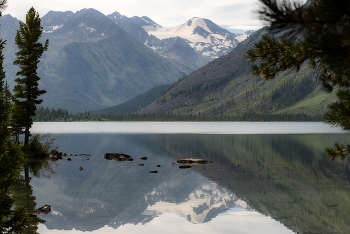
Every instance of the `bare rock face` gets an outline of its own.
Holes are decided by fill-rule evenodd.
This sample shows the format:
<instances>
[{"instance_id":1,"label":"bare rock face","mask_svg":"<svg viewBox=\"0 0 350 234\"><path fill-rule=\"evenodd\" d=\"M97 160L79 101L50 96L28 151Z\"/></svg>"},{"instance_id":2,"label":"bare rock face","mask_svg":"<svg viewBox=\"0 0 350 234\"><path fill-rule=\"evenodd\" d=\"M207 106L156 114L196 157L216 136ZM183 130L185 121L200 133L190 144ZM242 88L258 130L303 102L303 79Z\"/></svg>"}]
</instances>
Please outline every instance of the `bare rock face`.
<instances>
[{"instance_id":1,"label":"bare rock face","mask_svg":"<svg viewBox=\"0 0 350 234\"><path fill-rule=\"evenodd\" d=\"M133 160L132 156L121 153L107 153L103 155L103 158L109 160L114 160L122 162L127 161L133 161Z\"/></svg>"}]
</instances>

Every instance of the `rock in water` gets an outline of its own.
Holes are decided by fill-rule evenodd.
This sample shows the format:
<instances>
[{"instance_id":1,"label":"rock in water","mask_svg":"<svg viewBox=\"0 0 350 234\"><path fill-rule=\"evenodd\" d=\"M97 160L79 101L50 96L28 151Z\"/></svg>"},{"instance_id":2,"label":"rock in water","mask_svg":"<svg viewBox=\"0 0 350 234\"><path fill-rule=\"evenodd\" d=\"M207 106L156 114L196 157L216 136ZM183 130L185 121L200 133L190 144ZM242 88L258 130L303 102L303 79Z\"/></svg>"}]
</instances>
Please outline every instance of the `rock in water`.
<instances>
[{"instance_id":1,"label":"rock in water","mask_svg":"<svg viewBox=\"0 0 350 234\"><path fill-rule=\"evenodd\" d=\"M185 159L179 159L178 158L177 163L188 164L203 164L212 163L212 161L209 161L202 159L187 158Z\"/></svg>"},{"instance_id":2,"label":"rock in water","mask_svg":"<svg viewBox=\"0 0 350 234\"><path fill-rule=\"evenodd\" d=\"M107 153L103 155L103 159L104 158L108 160L114 160L122 162L127 161L133 161L133 160L132 156L120 153Z\"/></svg>"},{"instance_id":3,"label":"rock in water","mask_svg":"<svg viewBox=\"0 0 350 234\"><path fill-rule=\"evenodd\" d=\"M29 214L32 216L41 215L45 214L46 216L51 210L51 206L47 204L43 206L38 208L39 209L35 209L33 213Z\"/></svg>"}]
</instances>

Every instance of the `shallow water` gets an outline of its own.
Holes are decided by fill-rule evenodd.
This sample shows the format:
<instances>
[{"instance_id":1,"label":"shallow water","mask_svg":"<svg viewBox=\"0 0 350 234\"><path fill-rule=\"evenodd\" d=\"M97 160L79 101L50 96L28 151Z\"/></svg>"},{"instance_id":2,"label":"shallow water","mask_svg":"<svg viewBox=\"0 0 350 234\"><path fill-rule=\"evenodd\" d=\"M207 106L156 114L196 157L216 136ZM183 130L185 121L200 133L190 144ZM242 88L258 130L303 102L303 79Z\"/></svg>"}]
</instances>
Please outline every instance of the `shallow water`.
<instances>
[{"instance_id":1,"label":"shallow water","mask_svg":"<svg viewBox=\"0 0 350 234\"><path fill-rule=\"evenodd\" d=\"M258 134L263 133L272 133L280 129L281 123L268 123L260 128L256 123L233 124L215 123L146 123L146 127L140 123L113 123L109 125L105 123L86 123L75 125L58 124L44 126L36 123L33 129L41 133L51 132L51 137L57 137L55 143L62 152L74 154L86 154L90 156L66 157L54 163L51 172L43 172L40 178L31 177L32 191L37 207L49 203L53 210L47 215L38 216L47 222L37 225L39 233L80 233L84 232L99 233L348 233L349 225L347 220L350 215L350 175L348 162L330 162L325 158L324 147L332 146L335 141L346 143L350 142L350 137L339 130L326 128L322 130L324 134L311 134L327 125L311 123L314 129L307 123L283 123L284 129L289 129L290 133L302 131L308 134ZM187 169L179 169L180 164L170 165L180 158L200 158L214 162L203 165L195 165ZM134 160L123 162L107 160L102 157L106 152L124 153L132 156ZM63 134L68 126L73 133ZM250 129L248 134L242 134L243 128ZM172 129L170 134L166 134L165 129ZM148 157L145 162L140 157ZM159 173L148 173L155 170Z\"/></svg>"}]
</instances>

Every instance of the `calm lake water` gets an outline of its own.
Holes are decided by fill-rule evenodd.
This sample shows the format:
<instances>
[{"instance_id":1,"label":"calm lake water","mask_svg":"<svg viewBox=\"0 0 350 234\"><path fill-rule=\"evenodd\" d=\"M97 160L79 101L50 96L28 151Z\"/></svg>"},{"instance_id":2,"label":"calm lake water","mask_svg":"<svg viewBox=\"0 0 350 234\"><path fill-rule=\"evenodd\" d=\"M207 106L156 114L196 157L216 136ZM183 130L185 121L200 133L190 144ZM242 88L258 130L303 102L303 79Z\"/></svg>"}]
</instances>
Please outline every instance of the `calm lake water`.
<instances>
[{"instance_id":1,"label":"calm lake water","mask_svg":"<svg viewBox=\"0 0 350 234\"><path fill-rule=\"evenodd\" d=\"M31 176L30 187L21 199L33 199L38 207L49 203L53 210L47 215L37 216L46 222L36 225L38 233L239 233L350 233L350 174L348 161L341 162L329 162L325 156L324 148L333 146L334 142L350 143L350 136L338 129L322 123L35 123L31 131L39 133L51 133L51 137L57 137L55 143L60 151L72 154L87 154L92 156L79 156L67 157L52 163L51 171L43 171L39 177ZM195 165L187 169L180 169L181 164L171 165L180 158L200 158L214 162L203 165ZM132 156L134 161L121 162L102 158L105 153L122 153ZM148 173L155 170L159 173ZM143 161L140 157L148 157Z\"/></svg>"}]
</instances>

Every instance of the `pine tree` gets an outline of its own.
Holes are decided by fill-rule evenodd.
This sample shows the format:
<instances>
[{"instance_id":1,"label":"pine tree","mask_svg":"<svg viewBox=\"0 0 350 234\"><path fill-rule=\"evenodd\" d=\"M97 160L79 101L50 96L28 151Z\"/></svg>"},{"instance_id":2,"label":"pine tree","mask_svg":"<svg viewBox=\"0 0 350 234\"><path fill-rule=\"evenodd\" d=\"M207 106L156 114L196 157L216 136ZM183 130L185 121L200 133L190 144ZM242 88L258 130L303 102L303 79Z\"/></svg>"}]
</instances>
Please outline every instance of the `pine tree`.
<instances>
[{"instance_id":1,"label":"pine tree","mask_svg":"<svg viewBox=\"0 0 350 234\"><path fill-rule=\"evenodd\" d=\"M257 65L253 65L252 72L257 76L261 76L267 79L274 79L279 73L293 70L298 71L304 63L308 62L311 67L317 70L318 74L318 79L326 92L332 92L335 88L337 91L338 100L329 106L330 110L326 117L326 122L341 127L346 130L350 130L350 18L350 1L346 0L312 0L308 2L303 6L296 2L290 1L266 0L260 0L263 6L259 13L261 19L270 23L267 34L263 36L261 41L255 44L253 48L247 52L247 59L251 62L261 62ZM334 159L337 152L339 153L340 159L344 159L344 154L349 154L350 148L338 147L339 143L335 150L328 148L327 151L330 158Z\"/></svg>"},{"instance_id":2,"label":"pine tree","mask_svg":"<svg viewBox=\"0 0 350 234\"><path fill-rule=\"evenodd\" d=\"M20 76L14 80L18 83L14 88L14 95L15 99L12 117L18 134L25 133L25 139L24 144L28 146L30 133L29 130L33 123L32 117L35 116L36 106L43 101L37 97L47 92L44 90L40 90L38 86L40 78L37 73L38 64L43 52L47 50L49 41L47 39L44 45L39 42L42 32L41 21L39 15L32 6L26 16L26 23L20 22L18 31L15 38L15 42L19 50L16 54L16 59L12 64L17 65L21 68L16 74L16 76Z\"/></svg>"},{"instance_id":3,"label":"pine tree","mask_svg":"<svg viewBox=\"0 0 350 234\"><path fill-rule=\"evenodd\" d=\"M8 134L7 135L8 119L8 109L6 106L6 87L4 82L5 76L5 72L3 66L4 57L2 52L4 48L5 42L1 40L0 41L0 144L3 144L7 143L6 141ZM4 147L1 145L0 148L0 154L3 153L2 151Z\"/></svg>"}]
</instances>

